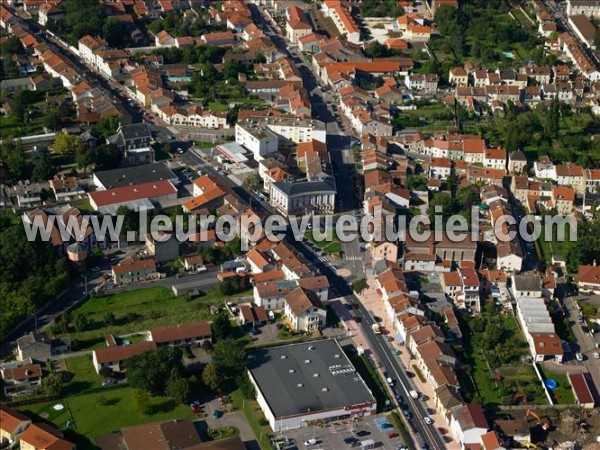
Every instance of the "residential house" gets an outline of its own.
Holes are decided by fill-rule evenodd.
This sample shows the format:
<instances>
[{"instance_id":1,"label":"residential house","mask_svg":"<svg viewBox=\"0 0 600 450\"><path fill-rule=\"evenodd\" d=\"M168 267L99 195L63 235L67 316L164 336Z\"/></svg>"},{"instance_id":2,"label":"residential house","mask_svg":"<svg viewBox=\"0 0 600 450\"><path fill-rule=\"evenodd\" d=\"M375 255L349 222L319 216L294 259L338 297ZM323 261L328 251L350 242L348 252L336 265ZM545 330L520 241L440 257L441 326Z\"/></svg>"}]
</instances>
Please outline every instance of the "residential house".
<instances>
[{"instance_id":1,"label":"residential house","mask_svg":"<svg viewBox=\"0 0 600 450\"><path fill-rule=\"evenodd\" d=\"M202 345L206 342L212 342L212 333L210 323L200 321L183 324L179 324L174 326L157 328L147 331L147 340L155 342L157 347L162 347L169 346L173 347L178 346L192 346L197 347Z\"/></svg>"},{"instance_id":2,"label":"residential house","mask_svg":"<svg viewBox=\"0 0 600 450\"><path fill-rule=\"evenodd\" d=\"M135 260L133 259L129 258L124 260L112 267L112 275L115 285L120 285L137 283L155 278L158 276L156 269L156 262L152 259Z\"/></svg>"},{"instance_id":3,"label":"residential house","mask_svg":"<svg viewBox=\"0 0 600 450\"><path fill-rule=\"evenodd\" d=\"M21 436L19 441L20 445L20 450L76 450L76 445L64 439L63 438L63 434L58 430L44 423L40 423L38 424L30 424L25 430Z\"/></svg>"},{"instance_id":4,"label":"residential house","mask_svg":"<svg viewBox=\"0 0 600 450\"><path fill-rule=\"evenodd\" d=\"M72 176L68 177L63 175L55 175L53 179L49 181L50 188L58 201L75 199L86 194L83 189L78 183L76 178Z\"/></svg>"},{"instance_id":5,"label":"residential house","mask_svg":"<svg viewBox=\"0 0 600 450\"><path fill-rule=\"evenodd\" d=\"M30 360L24 364L16 363L7 363L0 365L0 372L3 382L3 389L6 397L24 394L31 393L40 387L42 383L42 368L40 364L35 364Z\"/></svg>"},{"instance_id":6,"label":"residential house","mask_svg":"<svg viewBox=\"0 0 600 450\"><path fill-rule=\"evenodd\" d=\"M464 68L460 66L453 68L449 71L449 83L455 86L468 86L468 74Z\"/></svg>"},{"instance_id":7,"label":"residential house","mask_svg":"<svg viewBox=\"0 0 600 450\"><path fill-rule=\"evenodd\" d=\"M595 404L594 397L590 388L591 384L588 380L589 374L583 373L569 373L568 376L575 399L576 403L577 404L584 408L590 409L594 408Z\"/></svg>"},{"instance_id":8,"label":"residential house","mask_svg":"<svg viewBox=\"0 0 600 450\"><path fill-rule=\"evenodd\" d=\"M466 448L472 445L480 445L481 436L487 433L489 426L484 414L483 409L478 404L471 403L454 408L451 412L450 427L455 438L458 444L461 448Z\"/></svg>"},{"instance_id":9,"label":"residential house","mask_svg":"<svg viewBox=\"0 0 600 450\"><path fill-rule=\"evenodd\" d=\"M0 405L0 447L4 448L13 444L18 441L18 439L23 432L32 422L28 417L3 405Z\"/></svg>"},{"instance_id":10,"label":"residential house","mask_svg":"<svg viewBox=\"0 0 600 450\"><path fill-rule=\"evenodd\" d=\"M554 187L552 191L552 205L556 210L559 214L564 216L569 215L573 212L575 197L575 193L573 189L563 186L558 186Z\"/></svg>"},{"instance_id":11,"label":"residential house","mask_svg":"<svg viewBox=\"0 0 600 450\"><path fill-rule=\"evenodd\" d=\"M522 150L518 150L513 152L509 155L508 169L511 174L519 174L524 173L527 168L527 163L528 163L527 159L525 155Z\"/></svg>"},{"instance_id":12,"label":"residential house","mask_svg":"<svg viewBox=\"0 0 600 450\"><path fill-rule=\"evenodd\" d=\"M296 6L290 6L287 11L286 32L286 36L289 41L294 44L297 44L300 39L312 33L312 28L303 10Z\"/></svg>"},{"instance_id":13,"label":"residential house","mask_svg":"<svg viewBox=\"0 0 600 450\"><path fill-rule=\"evenodd\" d=\"M31 360L46 361L52 356L52 340L44 333L31 332L17 339L17 360L22 361L33 359Z\"/></svg>"},{"instance_id":14,"label":"residential house","mask_svg":"<svg viewBox=\"0 0 600 450\"><path fill-rule=\"evenodd\" d=\"M546 179L557 180L557 176L556 167L547 155L542 155L538 160L534 162L534 169L535 177L539 179Z\"/></svg>"},{"instance_id":15,"label":"residential house","mask_svg":"<svg viewBox=\"0 0 600 450\"><path fill-rule=\"evenodd\" d=\"M594 265L580 265L578 268L578 273L576 279L579 290L586 292L592 292L596 294L600 294L600 266L598 266Z\"/></svg>"},{"instance_id":16,"label":"residential house","mask_svg":"<svg viewBox=\"0 0 600 450\"><path fill-rule=\"evenodd\" d=\"M294 330L310 332L318 330L325 326L326 311L317 295L313 292L301 287L298 287L285 296L284 316Z\"/></svg>"},{"instance_id":17,"label":"residential house","mask_svg":"<svg viewBox=\"0 0 600 450\"><path fill-rule=\"evenodd\" d=\"M443 290L459 308L466 308L476 313L480 313L480 284L478 275L474 268L461 268L457 271L447 272L442 273L441 282Z\"/></svg>"},{"instance_id":18,"label":"residential house","mask_svg":"<svg viewBox=\"0 0 600 450\"><path fill-rule=\"evenodd\" d=\"M152 141L152 135L148 123L143 122L126 125L120 125L116 134L107 139L108 143L116 145L119 150L123 153L125 163L131 165L150 163L154 162L154 151L150 145Z\"/></svg>"},{"instance_id":19,"label":"residential house","mask_svg":"<svg viewBox=\"0 0 600 450\"><path fill-rule=\"evenodd\" d=\"M38 23L43 26L47 25L48 21L56 22L63 19L65 15L65 12L51 3L44 3L39 7L38 14Z\"/></svg>"},{"instance_id":20,"label":"residential house","mask_svg":"<svg viewBox=\"0 0 600 450\"><path fill-rule=\"evenodd\" d=\"M506 170L506 150L499 148L485 149L484 159L483 163L484 167L493 169Z\"/></svg>"},{"instance_id":21,"label":"residential house","mask_svg":"<svg viewBox=\"0 0 600 450\"><path fill-rule=\"evenodd\" d=\"M206 270L203 259L201 255L195 255L184 258L184 266L185 270L190 271L202 271Z\"/></svg>"},{"instance_id":22,"label":"residential house","mask_svg":"<svg viewBox=\"0 0 600 450\"><path fill-rule=\"evenodd\" d=\"M156 238L149 232L146 237L146 248L150 256L152 256L156 262L161 263L176 260L179 254L179 242L175 236L161 231L154 233L158 236Z\"/></svg>"},{"instance_id":23,"label":"residential house","mask_svg":"<svg viewBox=\"0 0 600 450\"><path fill-rule=\"evenodd\" d=\"M139 355L148 351L152 351L157 349L157 343L153 341L141 341L143 342L134 343L127 345L110 346L93 350L92 354L93 364L97 374L103 368L108 368L116 372L122 372L125 368L125 361L134 356Z\"/></svg>"},{"instance_id":24,"label":"residential house","mask_svg":"<svg viewBox=\"0 0 600 450\"><path fill-rule=\"evenodd\" d=\"M572 187L577 193L583 193L585 189L585 184L584 171L583 167L572 163L556 165L556 180L559 185Z\"/></svg>"},{"instance_id":25,"label":"residential house","mask_svg":"<svg viewBox=\"0 0 600 450\"><path fill-rule=\"evenodd\" d=\"M265 324L268 320L266 309L262 306L261 306L243 304L239 305L238 320L242 326L247 326L251 327L256 328Z\"/></svg>"}]
</instances>

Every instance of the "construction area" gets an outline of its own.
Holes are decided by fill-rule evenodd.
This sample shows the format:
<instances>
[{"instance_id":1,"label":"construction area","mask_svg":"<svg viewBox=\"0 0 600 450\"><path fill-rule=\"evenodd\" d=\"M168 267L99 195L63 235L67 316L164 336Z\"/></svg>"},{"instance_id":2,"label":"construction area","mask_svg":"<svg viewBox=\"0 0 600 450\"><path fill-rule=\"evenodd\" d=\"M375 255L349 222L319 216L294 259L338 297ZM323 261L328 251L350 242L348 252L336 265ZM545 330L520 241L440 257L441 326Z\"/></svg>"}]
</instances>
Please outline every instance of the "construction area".
<instances>
[{"instance_id":1,"label":"construction area","mask_svg":"<svg viewBox=\"0 0 600 450\"><path fill-rule=\"evenodd\" d=\"M494 421L498 427L507 434L512 435L522 448L564 450L600 450L600 409L586 409L578 407L532 406L532 409L501 408L496 414Z\"/></svg>"}]
</instances>

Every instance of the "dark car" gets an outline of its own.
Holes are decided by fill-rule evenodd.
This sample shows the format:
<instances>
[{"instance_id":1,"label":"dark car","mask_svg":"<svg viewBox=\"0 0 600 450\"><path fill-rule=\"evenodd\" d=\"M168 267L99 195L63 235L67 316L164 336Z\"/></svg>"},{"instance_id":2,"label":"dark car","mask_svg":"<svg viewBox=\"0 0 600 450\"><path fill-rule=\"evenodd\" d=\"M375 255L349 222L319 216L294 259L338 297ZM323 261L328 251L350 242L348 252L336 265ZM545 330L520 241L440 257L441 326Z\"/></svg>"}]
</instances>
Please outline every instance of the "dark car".
<instances>
[{"instance_id":1,"label":"dark car","mask_svg":"<svg viewBox=\"0 0 600 450\"><path fill-rule=\"evenodd\" d=\"M367 436L371 434L370 432L365 430L361 430L356 433L357 436L362 437Z\"/></svg>"},{"instance_id":2,"label":"dark car","mask_svg":"<svg viewBox=\"0 0 600 450\"><path fill-rule=\"evenodd\" d=\"M352 319L353 320L357 323L359 323L363 320L361 318L357 316L353 316Z\"/></svg>"}]
</instances>

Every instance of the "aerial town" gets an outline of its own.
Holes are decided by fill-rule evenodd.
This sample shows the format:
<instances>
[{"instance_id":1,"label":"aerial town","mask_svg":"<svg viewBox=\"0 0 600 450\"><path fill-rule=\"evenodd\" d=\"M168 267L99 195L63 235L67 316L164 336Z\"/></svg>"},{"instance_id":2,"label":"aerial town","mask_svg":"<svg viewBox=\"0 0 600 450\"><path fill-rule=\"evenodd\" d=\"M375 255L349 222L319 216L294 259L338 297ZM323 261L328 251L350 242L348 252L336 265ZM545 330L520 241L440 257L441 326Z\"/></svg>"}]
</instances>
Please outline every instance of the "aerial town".
<instances>
[{"instance_id":1,"label":"aerial town","mask_svg":"<svg viewBox=\"0 0 600 450\"><path fill-rule=\"evenodd\" d=\"M600 449L600 0L0 0L0 450L337 450L347 448L397 450ZM361 226L361 233L345 239L345 222ZM181 240L179 230L200 222Z\"/></svg>"}]
</instances>

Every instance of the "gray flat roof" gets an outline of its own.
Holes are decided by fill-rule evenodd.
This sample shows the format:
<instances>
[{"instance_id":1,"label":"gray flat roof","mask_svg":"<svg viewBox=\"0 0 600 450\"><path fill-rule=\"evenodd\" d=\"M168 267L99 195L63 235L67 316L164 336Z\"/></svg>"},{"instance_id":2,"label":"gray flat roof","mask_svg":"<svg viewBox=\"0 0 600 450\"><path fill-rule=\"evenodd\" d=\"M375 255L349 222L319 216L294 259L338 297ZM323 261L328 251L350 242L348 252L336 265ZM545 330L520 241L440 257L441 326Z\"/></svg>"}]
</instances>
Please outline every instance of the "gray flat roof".
<instances>
[{"instance_id":1,"label":"gray flat roof","mask_svg":"<svg viewBox=\"0 0 600 450\"><path fill-rule=\"evenodd\" d=\"M93 173L105 189L110 189L138 184L146 183L163 180L172 180L178 178L163 162L151 164L143 165L129 167L97 172Z\"/></svg>"},{"instance_id":2,"label":"gray flat roof","mask_svg":"<svg viewBox=\"0 0 600 450\"><path fill-rule=\"evenodd\" d=\"M249 370L273 413L278 418L339 408L366 403L375 403L374 397L362 379L357 373L337 341L333 339L328 339L253 351L249 353Z\"/></svg>"},{"instance_id":3,"label":"gray flat roof","mask_svg":"<svg viewBox=\"0 0 600 450\"><path fill-rule=\"evenodd\" d=\"M318 194L335 194L336 190L333 183L333 179L331 177L327 177L321 180L307 181L297 181L283 180L272 183L273 186L285 194L290 197L309 194L313 193Z\"/></svg>"}]
</instances>

